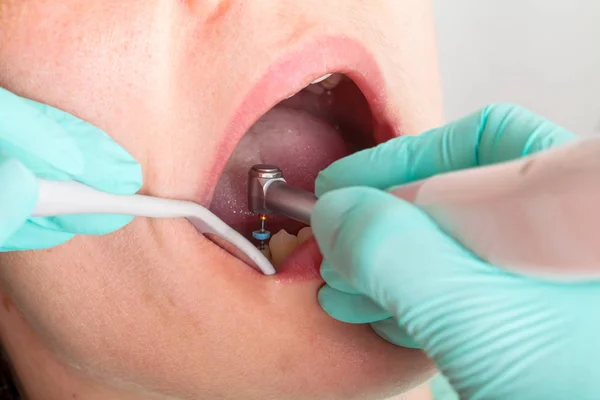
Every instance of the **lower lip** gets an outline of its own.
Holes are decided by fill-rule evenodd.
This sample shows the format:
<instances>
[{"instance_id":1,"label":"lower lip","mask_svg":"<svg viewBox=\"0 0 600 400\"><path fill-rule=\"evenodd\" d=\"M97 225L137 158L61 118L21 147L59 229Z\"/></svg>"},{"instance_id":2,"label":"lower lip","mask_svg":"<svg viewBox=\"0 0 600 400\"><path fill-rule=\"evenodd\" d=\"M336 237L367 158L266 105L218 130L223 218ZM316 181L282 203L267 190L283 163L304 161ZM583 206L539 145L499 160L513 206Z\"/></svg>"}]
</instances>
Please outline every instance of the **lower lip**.
<instances>
[{"instance_id":1,"label":"lower lip","mask_svg":"<svg viewBox=\"0 0 600 400\"><path fill-rule=\"evenodd\" d=\"M320 273L320 267L323 257L314 238L311 238L300 245L290 254L278 268L274 278L281 282L290 282L309 281L322 280Z\"/></svg>"}]
</instances>

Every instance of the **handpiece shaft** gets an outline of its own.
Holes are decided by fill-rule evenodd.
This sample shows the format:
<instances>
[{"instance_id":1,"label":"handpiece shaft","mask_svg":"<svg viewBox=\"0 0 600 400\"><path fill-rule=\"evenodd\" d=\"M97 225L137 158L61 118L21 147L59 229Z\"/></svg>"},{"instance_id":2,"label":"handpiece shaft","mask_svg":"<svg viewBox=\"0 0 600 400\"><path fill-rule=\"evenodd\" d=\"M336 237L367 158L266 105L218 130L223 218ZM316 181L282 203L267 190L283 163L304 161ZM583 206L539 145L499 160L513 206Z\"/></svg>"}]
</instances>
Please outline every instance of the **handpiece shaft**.
<instances>
[{"instance_id":1,"label":"handpiece shaft","mask_svg":"<svg viewBox=\"0 0 600 400\"><path fill-rule=\"evenodd\" d=\"M309 226L312 212L317 201L316 196L310 192L290 185L283 181L274 181L267 186L265 196L265 204L267 209L273 213L285 215L290 218L303 223Z\"/></svg>"}]
</instances>

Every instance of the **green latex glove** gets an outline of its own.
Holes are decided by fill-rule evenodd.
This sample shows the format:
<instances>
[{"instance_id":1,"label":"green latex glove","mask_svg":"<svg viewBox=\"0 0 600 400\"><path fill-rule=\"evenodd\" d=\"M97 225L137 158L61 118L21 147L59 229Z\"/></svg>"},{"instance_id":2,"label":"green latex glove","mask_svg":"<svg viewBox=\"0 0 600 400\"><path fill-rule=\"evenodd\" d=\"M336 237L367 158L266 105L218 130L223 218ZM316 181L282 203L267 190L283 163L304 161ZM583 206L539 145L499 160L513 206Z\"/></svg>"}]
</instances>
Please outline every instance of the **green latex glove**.
<instances>
[{"instance_id":1,"label":"green latex glove","mask_svg":"<svg viewBox=\"0 0 600 400\"><path fill-rule=\"evenodd\" d=\"M33 101L24 99L0 88L0 188L0 251L44 249L55 246L69 240L76 234L104 234L117 230L131 221L131 216L84 215L41 218L29 218L37 202L38 188L36 177L51 180L75 180L104 191L120 194L131 194L138 191L142 182L141 167L130 155L101 130L65 112Z\"/></svg>"},{"instance_id":2,"label":"green latex glove","mask_svg":"<svg viewBox=\"0 0 600 400\"><path fill-rule=\"evenodd\" d=\"M600 399L600 312L600 282L568 283L550 282L512 274L475 257L442 231L428 215L415 206L387 193L383 189L445 172L510 160L571 141L574 135L524 109L507 104L488 107L463 119L416 137L402 137L338 161L320 174L316 184L319 199L312 217L313 231L325 259L321 272L327 283L319 293L319 301L326 312L339 320L356 323L371 323L375 331L389 341L401 345L415 345L423 349L435 362L463 399Z\"/></svg>"}]
</instances>

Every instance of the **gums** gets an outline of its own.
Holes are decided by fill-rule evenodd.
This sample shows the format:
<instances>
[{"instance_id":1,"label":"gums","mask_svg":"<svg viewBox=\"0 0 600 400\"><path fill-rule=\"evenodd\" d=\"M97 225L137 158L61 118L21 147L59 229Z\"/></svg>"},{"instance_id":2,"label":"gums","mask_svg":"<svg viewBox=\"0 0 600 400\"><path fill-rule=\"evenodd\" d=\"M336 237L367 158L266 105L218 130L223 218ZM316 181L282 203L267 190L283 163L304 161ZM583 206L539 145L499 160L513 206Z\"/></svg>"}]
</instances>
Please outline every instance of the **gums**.
<instances>
[{"instance_id":1,"label":"gums","mask_svg":"<svg viewBox=\"0 0 600 400\"><path fill-rule=\"evenodd\" d=\"M322 280L320 273L320 267L323 257L320 251L317 243L314 238L310 238L296 248L284 261L277 269L277 274L272 277L283 283L290 282L295 282L307 280Z\"/></svg>"}]
</instances>

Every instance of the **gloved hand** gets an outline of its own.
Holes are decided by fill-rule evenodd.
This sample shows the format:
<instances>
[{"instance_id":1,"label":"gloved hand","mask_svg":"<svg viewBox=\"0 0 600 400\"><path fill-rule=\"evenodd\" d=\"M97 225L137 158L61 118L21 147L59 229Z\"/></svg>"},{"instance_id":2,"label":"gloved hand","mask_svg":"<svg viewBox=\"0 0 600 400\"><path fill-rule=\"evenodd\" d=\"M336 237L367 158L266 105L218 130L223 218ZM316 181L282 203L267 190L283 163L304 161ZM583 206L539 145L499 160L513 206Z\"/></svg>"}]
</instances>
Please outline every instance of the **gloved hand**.
<instances>
[{"instance_id":1,"label":"gloved hand","mask_svg":"<svg viewBox=\"0 0 600 400\"><path fill-rule=\"evenodd\" d=\"M63 111L29 100L23 99L1 88L0 89L0 251L43 249L55 246L69 240L76 234L104 234L118 229L130 222L133 217L100 215L88 216L68 216L41 218L29 218L37 202L38 188L36 177L52 180L76 180L101 190L121 194L132 194L139 190L142 182L141 167L130 155L101 130Z\"/></svg>"},{"instance_id":2,"label":"gloved hand","mask_svg":"<svg viewBox=\"0 0 600 400\"><path fill-rule=\"evenodd\" d=\"M508 105L490 106L458 121L415 137L401 137L338 161L322 172L316 182L317 194L320 198L312 216L313 232L324 256L322 275L327 283L319 293L320 304L333 318L352 323L369 323L384 338L399 345L415 345L423 349L435 362L463 399L596 399L600 397L600 282L574 283L550 282L512 274L475 257L444 233L427 214L416 207L387 193L383 189L445 172L510 160L571 141L575 135L523 109Z\"/></svg>"}]
</instances>

